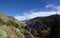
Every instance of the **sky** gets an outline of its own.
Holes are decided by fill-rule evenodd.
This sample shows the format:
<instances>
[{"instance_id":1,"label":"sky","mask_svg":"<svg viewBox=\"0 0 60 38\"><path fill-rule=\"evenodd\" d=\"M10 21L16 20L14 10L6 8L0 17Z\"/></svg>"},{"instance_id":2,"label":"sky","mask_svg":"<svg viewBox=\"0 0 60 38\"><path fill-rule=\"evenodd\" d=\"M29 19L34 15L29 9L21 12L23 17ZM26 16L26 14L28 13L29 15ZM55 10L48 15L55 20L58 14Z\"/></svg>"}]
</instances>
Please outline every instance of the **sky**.
<instances>
[{"instance_id":1,"label":"sky","mask_svg":"<svg viewBox=\"0 0 60 38\"><path fill-rule=\"evenodd\" d=\"M56 11L59 15L60 13L59 14L60 10L60 0L0 0L0 11L1 11L10 16L12 16L17 19L20 20L33 19L31 18L39 17L44 16L42 17L54 14L56 14Z\"/></svg>"}]
</instances>

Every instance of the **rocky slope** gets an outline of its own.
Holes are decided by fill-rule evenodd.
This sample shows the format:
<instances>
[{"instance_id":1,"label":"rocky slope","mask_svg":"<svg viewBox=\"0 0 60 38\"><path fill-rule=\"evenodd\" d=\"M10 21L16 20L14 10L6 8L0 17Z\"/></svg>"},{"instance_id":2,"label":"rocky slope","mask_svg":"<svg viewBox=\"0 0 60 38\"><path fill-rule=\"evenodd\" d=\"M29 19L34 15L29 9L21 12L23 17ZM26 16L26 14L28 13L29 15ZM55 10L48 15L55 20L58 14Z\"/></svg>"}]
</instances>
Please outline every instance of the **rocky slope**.
<instances>
[{"instance_id":1,"label":"rocky slope","mask_svg":"<svg viewBox=\"0 0 60 38\"><path fill-rule=\"evenodd\" d=\"M20 31L18 31L20 30L12 26L1 25L3 26L0 26L0 38L24 38L24 37Z\"/></svg>"},{"instance_id":2,"label":"rocky slope","mask_svg":"<svg viewBox=\"0 0 60 38\"><path fill-rule=\"evenodd\" d=\"M21 25L20 21L17 20L12 17L7 15L2 12L0 12L0 38L25 38L24 35L19 31L22 29L22 25Z\"/></svg>"},{"instance_id":3,"label":"rocky slope","mask_svg":"<svg viewBox=\"0 0 60 38\"><path fill-rule=\"evenodd\" d=\"M0 12L0 38L34 38L34 37L29 31L25 29L22 23L13 17L7 15L2 12ZM27 36L27 34L28 34L28 35Z\"/></svg>"},{"instance_id":4,"label":"rocky slope","mask_svg":"<svg viewBox=\"0 0 60 38\"><path fill-rule=\"evenodd\" d=\"M19 21L13 17L7 15L2 12L0 12L0 38L60 38L60 15L55 14L57 15L53 15L45 17L38 17L28 20L22 21L24 22Z\"/></svg>"}]
</instances>

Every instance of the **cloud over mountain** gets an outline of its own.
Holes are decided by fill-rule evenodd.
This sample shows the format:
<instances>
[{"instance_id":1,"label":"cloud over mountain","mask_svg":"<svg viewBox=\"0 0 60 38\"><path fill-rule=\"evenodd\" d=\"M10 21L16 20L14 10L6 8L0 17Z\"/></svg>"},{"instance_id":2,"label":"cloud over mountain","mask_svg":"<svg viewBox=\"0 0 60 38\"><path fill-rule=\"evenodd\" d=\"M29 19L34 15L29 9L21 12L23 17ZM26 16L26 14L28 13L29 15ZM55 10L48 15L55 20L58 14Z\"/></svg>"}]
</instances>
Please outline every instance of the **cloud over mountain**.
<instances>
[{"instance_id":1,"label":"cloud over mountain","mask_svg":"<svg viewBox=\"0 0 60 38\"><path fill-rule=\"evenodd\" d=\"M18 15L14 16L16 19L21 20L31 19L37 17L41 17L48 16L54 14L56 14L57 11L57 14L60 14L60 6L50 5L46 5L45 8L46 9L50 10L47 8L51 8L51 11L46 12L48 11L39 11L35 12L35 10L30 11L28 12L30 13L26 12L22 15Z\"/></svg>"}]
</instances>

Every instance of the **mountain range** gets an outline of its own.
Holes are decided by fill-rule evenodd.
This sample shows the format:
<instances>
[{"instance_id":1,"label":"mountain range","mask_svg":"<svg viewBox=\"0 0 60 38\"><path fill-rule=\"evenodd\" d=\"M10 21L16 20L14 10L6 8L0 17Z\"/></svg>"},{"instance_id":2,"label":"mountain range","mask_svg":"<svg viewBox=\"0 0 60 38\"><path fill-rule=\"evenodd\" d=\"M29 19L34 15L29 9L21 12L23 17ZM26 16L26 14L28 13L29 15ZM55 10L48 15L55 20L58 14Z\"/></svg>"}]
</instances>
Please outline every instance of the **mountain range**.
<instances>
[{"instance_id":1,"label":"mountain range","mask_svg":"<svg viewBox=\"0 0 60 38\"><path fill-rule=\"evenodd\" d=\"M38 38L38 37L41 38L60 38L60 15L56 14L54 15L53 15L45 17L37 17L27 21L26 23L27 25L25 28L30 31L31 31L32 34ZM36 34L35 35L35 33L36 33Z\"/></svg>"},{"instance_id":2,"label":"mountain range","mask_svg":"<svg viewBox=\"0 0 60 38\"><path fill-rule=\"evenodd\" d=\"M38 17L28 20L20 21L11 16L9 16L5 14L2 12L0 12L0 38L60 38L60 15L57 14L44 17Z\"/></svg>"}]
</instances>

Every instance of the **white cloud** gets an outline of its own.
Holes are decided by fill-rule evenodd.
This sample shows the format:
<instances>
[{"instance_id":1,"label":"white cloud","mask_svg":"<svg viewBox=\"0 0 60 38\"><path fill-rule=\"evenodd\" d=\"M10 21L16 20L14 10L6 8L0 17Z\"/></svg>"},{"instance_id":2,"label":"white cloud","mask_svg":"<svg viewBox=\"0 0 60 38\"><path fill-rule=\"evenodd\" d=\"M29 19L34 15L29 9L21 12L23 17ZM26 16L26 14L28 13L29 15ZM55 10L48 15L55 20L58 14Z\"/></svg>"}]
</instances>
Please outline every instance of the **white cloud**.
<instances>
[{"instance_id":1,"label":"white cloud","mask_svg":"<svg viewBox=\"0 0 60 38\"><path fill-rule=\"evenodd\" d=\"M29 13L27 12L22 15L16 15L15 18L19 20L23 20L30 19L37 17L41 17L48 16L54 14L56 14L56 11L52 10L54 11L44 12L34 12L36 9L32 11L29 11ZM57 13L60 14L60 6L48 5L46 5L46 8L52 7L53 9L57 10Z\"/></svg>"},{"instance_id":2,"label":"white cloud","mask_svg":"<svg viewBox=\"0 0 60 38\"><path fill-rule=\"evenodd\" d=\"M57 11L60 11L60 6L56 7L55 7Z\"/></svg>"},{"instance_id":3,"label":"white cloud","mask_svg":"<svg viewBox=\"0 0 60 38\"><path fill-rule=\"evenodd\" d=\"M53 7L55 6L53 5L46 5L46 8Z\"/></svg>"},{"instance_id":4,"label":"white cloud","mask_svg":"<svg viewBox=\"0 0 60 38\"><path fill-rule=\"evenodd\" d=\"M54 14L56 14L56 12L32 12L34 13L29 13L22 15L24 16L19 15L15 16L16 19L21 20L31 19L36 17L40 17L43 16L41 17L48 16Z\"/></svg>"},{"instance_id":5,"label":"white cloud","mask_svg":"<svg viewBox=\"0 0 60 38\"><path fill-rule=\"evenodd\" d=\"M56 11L60 11L60 6L52 5L46 5L45 9L46 8L52 8L51 11L52 9Z\"/></svg>"}]
</instances>

